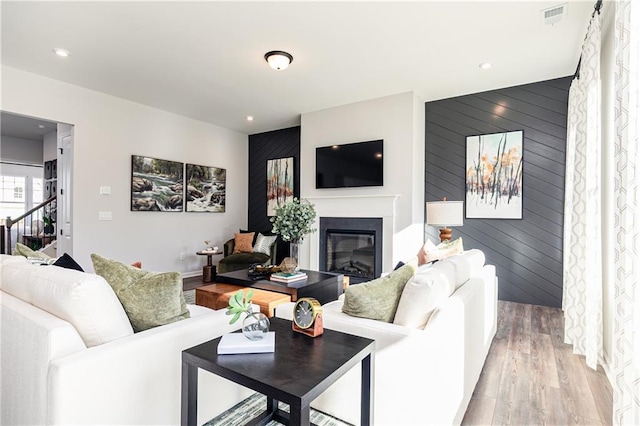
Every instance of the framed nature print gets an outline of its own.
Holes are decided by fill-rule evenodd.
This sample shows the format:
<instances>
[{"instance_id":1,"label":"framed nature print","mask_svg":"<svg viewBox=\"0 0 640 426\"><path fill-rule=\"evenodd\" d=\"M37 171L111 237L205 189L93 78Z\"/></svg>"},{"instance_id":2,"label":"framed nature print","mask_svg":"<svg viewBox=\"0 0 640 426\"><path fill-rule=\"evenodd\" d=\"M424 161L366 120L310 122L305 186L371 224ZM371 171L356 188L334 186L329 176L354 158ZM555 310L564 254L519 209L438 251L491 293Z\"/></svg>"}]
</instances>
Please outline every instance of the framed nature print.
<instances>
[{"instance_id":1,"label":"framed nature print","mask_svg":"<svg viewBox=\"0 0 640 426\"><path fill-rule=\"evenodd\" d=\"M472 136L466 137L466 169L465 190L466 218L505 219L522 219L523 193L523 130L507 132Z\"/></svg>"},{"instance_id":2,"label":"framed nature print","mask_svg":"<svg viewBox=\"0 0 640 426\"><path fill-rule=\"evenodd\" d=\"M294 188L294 157L286 157L288 158L272 159L267 161L267 216L275 216L275 208L293 200Z\"/></svg>"},{"instance_id":3,"label":"framed nature print","mask_svg":"<svg viewBox=\"0 0 640 426\"><path fill-rule=\"evenodd\" d=\"M183 175L184 163L136 155L132 155L131 196L131 211L152 211L183 212Z\"/></svg>"},{"instance_id":4,"label":"framed nature print","mask_svg":"<svg viewBox=\"0 0 640 426\"><path fill-rule=\"evenodd\" d=\"M187 184L185 193L186 201L186 212L225 212L226 198L226 168L210 167L191 164L186 164L186 178Z\"/></svg>"}]
</instances>

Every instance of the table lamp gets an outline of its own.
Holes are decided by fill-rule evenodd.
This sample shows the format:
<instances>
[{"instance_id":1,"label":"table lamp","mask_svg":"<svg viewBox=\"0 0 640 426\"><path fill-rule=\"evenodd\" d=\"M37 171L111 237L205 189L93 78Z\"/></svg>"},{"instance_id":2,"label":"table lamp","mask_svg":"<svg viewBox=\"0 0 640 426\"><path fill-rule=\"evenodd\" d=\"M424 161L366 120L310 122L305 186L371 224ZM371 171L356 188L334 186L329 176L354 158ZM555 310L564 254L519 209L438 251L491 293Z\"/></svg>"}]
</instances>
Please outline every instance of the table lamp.
<instances>
[{"instance_id":1,"label":"table lamp","mask_svg":"<svg viewBox=\"0 0 640 426\"><path fill-rule=\"evenodd\" d=\"M450 241L452 236L452 230L448 227L459 226L463 225L463 201L447 201L445 196L442 201L426 202L426 213L427 225L440 227L440 236L441 242Z\"/></svg>"}]
</instances>

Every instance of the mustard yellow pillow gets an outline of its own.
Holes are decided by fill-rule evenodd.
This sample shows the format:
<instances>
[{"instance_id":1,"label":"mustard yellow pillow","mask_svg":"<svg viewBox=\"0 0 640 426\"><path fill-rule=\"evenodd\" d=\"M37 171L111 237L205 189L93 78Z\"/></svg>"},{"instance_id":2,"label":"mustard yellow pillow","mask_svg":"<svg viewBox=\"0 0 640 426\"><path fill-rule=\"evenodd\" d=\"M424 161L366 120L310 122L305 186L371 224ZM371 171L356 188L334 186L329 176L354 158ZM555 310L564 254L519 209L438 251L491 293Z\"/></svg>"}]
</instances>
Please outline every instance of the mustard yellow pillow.
<instances>
[{"instance_id":1,"label":"mustard yellow pillow","mask_svg":"<svg viewBox=\"0 0 640 426\"><path fill-rule=\"evenodd\" d=\"M233 254L240 253L253 253L253 241L254 231L249 233L235 233L235 241Z\"/></svg>"}]
</instances>

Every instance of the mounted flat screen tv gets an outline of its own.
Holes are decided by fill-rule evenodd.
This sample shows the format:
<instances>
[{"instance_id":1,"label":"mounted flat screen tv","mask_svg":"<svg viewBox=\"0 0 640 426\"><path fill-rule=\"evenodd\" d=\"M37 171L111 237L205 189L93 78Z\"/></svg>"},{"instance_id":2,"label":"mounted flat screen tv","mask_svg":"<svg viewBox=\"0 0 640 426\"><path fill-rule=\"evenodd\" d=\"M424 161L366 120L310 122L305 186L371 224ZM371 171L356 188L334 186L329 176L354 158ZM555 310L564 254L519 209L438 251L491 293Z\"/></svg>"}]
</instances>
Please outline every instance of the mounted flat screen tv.
<instances>
[{"instance_id":1,"label":"mounted flat screen tv","mask_svg":"<svg viewBox=\"0 0 640 426\"><path fill-rule=\"evenodd\" d=\"M372 141L326 146L316 148L316 188L335 188L383 186L383 140Z\"/></svg>"}]
</instances>

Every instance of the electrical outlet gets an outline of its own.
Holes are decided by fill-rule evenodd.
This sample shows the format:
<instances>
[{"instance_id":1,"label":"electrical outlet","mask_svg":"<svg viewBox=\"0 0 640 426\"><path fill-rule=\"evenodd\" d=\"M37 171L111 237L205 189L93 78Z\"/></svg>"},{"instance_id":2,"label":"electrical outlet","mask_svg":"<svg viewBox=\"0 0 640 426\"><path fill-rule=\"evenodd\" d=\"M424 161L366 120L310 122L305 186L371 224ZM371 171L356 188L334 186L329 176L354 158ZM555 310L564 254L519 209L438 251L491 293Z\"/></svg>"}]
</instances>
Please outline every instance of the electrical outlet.
<instances>
[{"instance_id":1,"label":"electrical outlet","mask_svg":"<svg viewBox=\"0 0 640 426\"><path fill-rule=\"evenodd\" d=\"M185 260L186 258L186 256L184 252L181 252L179 256L180 261L181 260Z\"/></svg>"}]
</instances>

